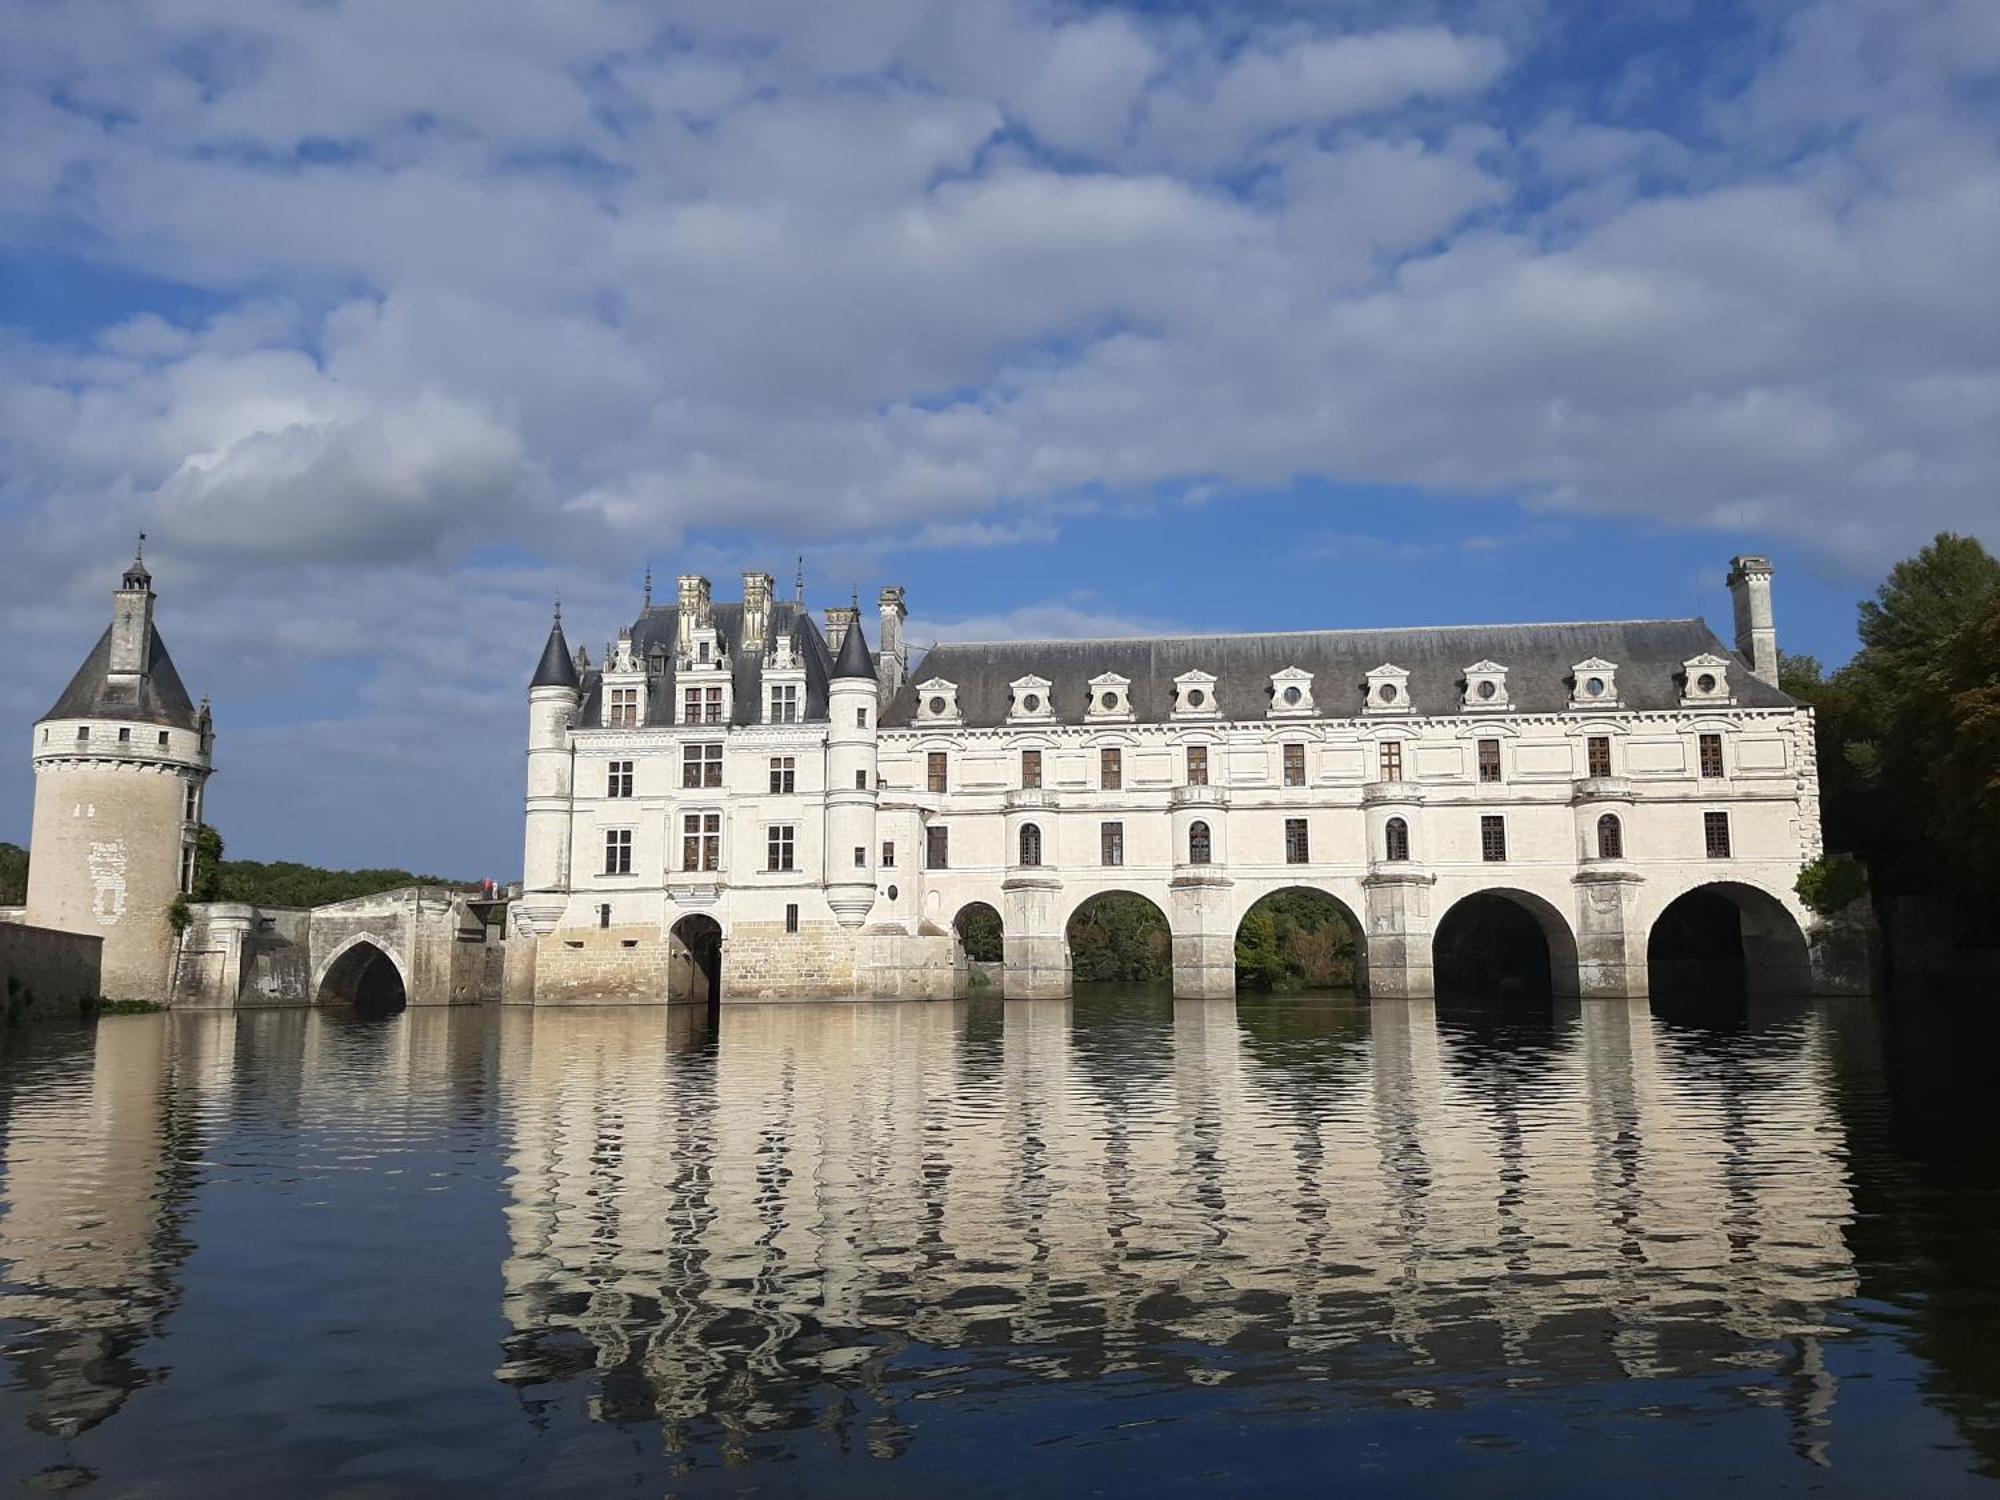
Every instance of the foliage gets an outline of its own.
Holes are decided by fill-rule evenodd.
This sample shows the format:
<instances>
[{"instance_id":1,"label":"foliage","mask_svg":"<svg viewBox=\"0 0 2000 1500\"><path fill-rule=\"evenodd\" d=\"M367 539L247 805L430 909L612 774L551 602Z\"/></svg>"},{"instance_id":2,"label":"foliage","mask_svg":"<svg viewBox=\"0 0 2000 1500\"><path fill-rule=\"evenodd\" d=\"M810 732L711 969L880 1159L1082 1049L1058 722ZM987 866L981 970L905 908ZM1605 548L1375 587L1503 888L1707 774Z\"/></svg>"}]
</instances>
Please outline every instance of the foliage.
<instances>
[{"instance_id":1,"label":"foliage","mask_svg":"<svg viewBox=\"0 0 2000 1500\"><path fill-rule=\"evenodd\" d=\"M1802 870L1794 887L1806 907L1822 916L1832 916L1868 894L1869 887L1867 868L1850 854L1839 853L1820 857Z\"/></svg>"},{"instance_id":2,"label":"foliage","mask_svg":"<svg viewBox=\"0 0 2000 1500\"><path fill-rule=\"evenodd\" d=\"M958 918L957 927L967 958L976 962L1000 962L1003 956L1002 940L1003 932L1002 919L991 906L981 903L966 908Z\"/></svg>"},{"instance_id":3,"label":"foliage","mask_svg":"<svg viewBox=\"0 0 2000 1500\"><path fill-rule=\"evenodd\" d=\"M169 927L178 936L184 933L193 920L188 899L185 895L176 895L168 910L167 917Z\"/></svg>"},{"instance_id":4,"label":"foliage","mask_svg":"<svg viewBox=\"0 0 2000 1500\"><path fill-rule=\"evenodd\" d=\"M216 871L216 894L211 899L248 903L262 906L303 908L324 905L412 885L442 886L468 890L478 883L444 879L397 869L330 870L297 862L220 861Z\"/></svg>"},{"instance_id":5,"label":"foliage","mask_svg":"<svg viewBox=\"0 0 2000 1500\"><path fill-rule=\"evenodd\" d=\"M19 905L25 903L29 860L28 850L10 843L0 842L0 905Z\"/></svg>"},{"instance_id":6,"label":"foliage","mask_svg":"<svg viewBox=\"0 0 2000 1500\"><path fill-rule=\"evenodd\" d=\"M1249 911L1238 931L1234 953L1239 988L1280 991L1351 987L1355 977L1354 935L1349 923L1329 899L1307 890L1285 890L1263 898Z\"/></svg>"},{"instance_id":7,"label":"foliage","mask_svg":"<svg viewBox=\"0 0 2000 1500\"><path fill-rule=\"evenodd\" d=\"M195 901L207 902L221 899L221 871L223 863L224 843L219 832L204 822L199 825L196 833L192 896Z\"/></svg>"},{"instance_id":8,"label":"foliage","mask_svg":"<svg viewBox=\"0 0 2000 1500\"><path fill-rule=\"evenodd\" d=\"M85 1020L96 1016L150 1014L163 1012L168 1008L159 1001L139 999L99 999L83 1002L78 1009Z\"/></svg>"},{"instance_id":9,"label":"foliage","mask_svg":"<svg viewBox=\"0 0 2000 1500\"><path fill-rule=\"evenodd\" d=\"M1114 891L1089 900L1072 917L1069 928L1073 978L1078 982L1122 981L1147 983L1171 977L1171 939L1166 919L1154 904L1140 896Z\"/></svg>"}]
</instances>

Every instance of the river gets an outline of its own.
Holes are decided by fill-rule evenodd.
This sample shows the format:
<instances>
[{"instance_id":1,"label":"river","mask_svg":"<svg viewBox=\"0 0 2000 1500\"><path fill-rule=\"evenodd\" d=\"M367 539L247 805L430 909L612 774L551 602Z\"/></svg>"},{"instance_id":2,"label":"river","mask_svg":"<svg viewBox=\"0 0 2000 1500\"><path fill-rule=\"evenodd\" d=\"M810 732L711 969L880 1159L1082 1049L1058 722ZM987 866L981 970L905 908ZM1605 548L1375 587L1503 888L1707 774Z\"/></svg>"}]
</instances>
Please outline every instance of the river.
<instances>
[{"instance_id":1,"label":"river","mask_svg":"<svg viewBox=\"0 0 2000 1500\"><path fill-rule=\"evenodd\" d=\"M722 1012L421 1010L374 1022L310 1012L126 1016L0 1035L0 1482L95 1496L702 1495L1437 1494L1962 1493L2000 1475L2000 1228L1991 1024L1954 1008L1826 1001L1681 1020L1621 1001L1489 1012L1329 998L1190 1002L1104 986L1064 1002L740 1006Z\"/></svg>"}]
</instances>

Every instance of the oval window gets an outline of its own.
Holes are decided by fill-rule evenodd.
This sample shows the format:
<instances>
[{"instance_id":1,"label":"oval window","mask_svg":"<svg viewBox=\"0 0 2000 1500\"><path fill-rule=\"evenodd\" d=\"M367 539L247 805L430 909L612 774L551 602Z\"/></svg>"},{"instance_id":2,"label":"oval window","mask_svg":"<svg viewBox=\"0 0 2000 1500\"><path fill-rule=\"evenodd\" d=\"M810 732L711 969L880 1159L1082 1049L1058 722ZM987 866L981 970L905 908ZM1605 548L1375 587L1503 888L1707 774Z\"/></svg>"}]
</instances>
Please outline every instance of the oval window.
<instances>
[{"instance_id":1,"label":"oval window","mask_svg":"<svg viewBox=\"0 0 2000 1500\"><path fill-rule=\"evenodd\" d=\"M899 892L898 887L894 885L890 885L887 889L887 897L892 901L898 899Z\"/></svg>"},{"instance_id":2,"label":"oval window","mask_svg":"<svg viewBox=\"0 0 2000 1500\"><path fill-rule=\"evenodd\" d=\"M1119 702L1118 694L1114 692L1106 692L1101 695L1100 703L1102 708L1107 711L1116 709Z\"/></svg>"},{"instance_id":3,"label":"oval window","mask_svg":"<svg viewBox=\"0 0 2000 1500\"><path fill-rule=\"evenodd\" d=\"M1383 683L1380 688L1379 697L1383 702L1394 702L1398 695L1398 689L1394 683Z\"/></svg>"},{"instance_id":4,"label":"oval window","mask_svg":"<svg viewBox=\"0 0 2000 1500\"><path fill-rule=\"evenodd\" d=\"M1712 674L1704 673L1698 679L1698 687L1702 693L1711 693L1715 691L1717 686L1717 680Z\"/></svg>"},{"instance_id":5,"label":"oval window","mask_svg":"<svg viewBox=\"0 0 2000 1500\"><path fill-rule=\"evenodd\" d=\"M1604 680L1600 677L1590 677L1586 683L1586 691L1589 696L1595 697L1604 695L1606 687Z\"/></svg>"},{"instance_id":6,"label":"oval window","mask_svg":"<svg viewBox=\"0 0 2000 1500\"><path fill-rule=\"evenodd\" d=\"M1495 695L1497 690L1495 684L1489 680L1478 683L1477 694L1483 700L1491 700Z\"/></svg>"},{"instance_id":7,"label":"oval window","mask_svg":"<svg viewBox=\"0 0 2000 1500\"><path fill-rule=\"evenodd\" d=\"M1190 707L1199 708L1203 706L1206 701L1206 694L1202 689L1196 688L1190 690L1188 694L1188 700Z\"/></svg>"},{"instance_id":8,"label":"oval window","mask_svg":"<svg viewBox=\"0 0 2000 1500\"><path fill-rule=\"evenodd\" d=\"M1026 711L1031 713L1038 712L1041 706L1041 700L1038 694L1030 693L1023 698L1023 706Z\"/></svg>"},{"instance_id":9,"label":"oval window","mask_svg":"<svg viewBox=\"0 0 2000 1500\"><path fill-rule=\"evenodd\" d=\"M1283 693L1283 701L1289 705L1297 705L1301 700L1301 690L1296 686L1288 686Z\"/></svg>"},{"instance_id":10,"label":"oval window","mask_svg":"<svg viewBox=\"0 0 2000 1500\"><path fill-rule=\"evenodd\" d=\"M940 696L934 696L929 700L928 709L934 715L942 715L946 708L946 700Z\"/></svg>"}]
</instances>

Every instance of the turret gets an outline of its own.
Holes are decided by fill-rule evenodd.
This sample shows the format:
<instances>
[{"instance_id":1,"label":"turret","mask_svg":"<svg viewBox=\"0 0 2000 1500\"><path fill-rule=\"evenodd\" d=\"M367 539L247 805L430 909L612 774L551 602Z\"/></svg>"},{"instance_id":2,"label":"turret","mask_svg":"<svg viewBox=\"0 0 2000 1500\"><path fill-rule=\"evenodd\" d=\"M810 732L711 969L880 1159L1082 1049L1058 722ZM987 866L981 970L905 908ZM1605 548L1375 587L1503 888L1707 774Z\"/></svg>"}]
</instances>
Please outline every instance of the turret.
<instances>
[{"instance_id":1,"label":"turret","mask_svg":"<svg viewBox=\"0 0 2000 1500\"><path fill-rule=\"evenodd\" d=\"M569 736L579 706L580 686L577 665L565 638L558 603L551 629L529 688L528 756L523 884L527 892L560 892L569 885L568 819L571 794Z\"/></svg>"},{"instance_id":2,"label":"turret","mask_svg":"<svg viewBox=\"0 0 2000 1500\"><path fill-rule=\"evenodd\" d=\"M841 926L854 927L863 923L875 899L877 740L880 683L860 623L855 619L843 635L829 687L826 870L827 900Z\"/></svg>"},{"instance_id":3,"label":"turret","mask_svg":"<svg viewBox=\"0 0 2000 1500\"><path fill-rule=\"evenodd\" d=\"M1737 652L1750 664L1752 674L1775 687L1779 679L1779 657L1771 591L1774 569L1768 557L1743 555L1733 558L1728 583L1732 597Z\"/></svg>"}]
</instances>

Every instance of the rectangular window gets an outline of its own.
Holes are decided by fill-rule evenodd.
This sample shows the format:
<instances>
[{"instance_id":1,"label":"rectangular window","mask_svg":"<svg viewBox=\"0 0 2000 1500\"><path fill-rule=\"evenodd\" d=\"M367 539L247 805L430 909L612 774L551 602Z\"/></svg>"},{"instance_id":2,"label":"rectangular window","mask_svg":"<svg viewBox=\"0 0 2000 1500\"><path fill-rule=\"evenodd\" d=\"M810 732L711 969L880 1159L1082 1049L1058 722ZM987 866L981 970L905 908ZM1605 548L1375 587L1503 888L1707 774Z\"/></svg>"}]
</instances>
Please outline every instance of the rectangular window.
<instances>
[{"instance_id":1,"label":"rectangular window","mask_svg":"<svg viewBox=\"0 0 2000 1500\"><path fill-rule=\"evenodd\" d=\"M613 799L630 798L634 793L634 763L629 760L615 760L607 763L607 783L606 796Z\"/></svg>"},{"instance_id":2,"label":"rectangular window","mask_svg":"<svg viewBox=\"0 0 2000 1500\"><path fill-rule=\"evenodd\" d=\"M701 691L699 687L690 687L683 690L682 722L688 724L700 723L701 714Z\"/></svg>"},{"instance_id":3,"label":"rectangular window","mask_svg":"<svg viewBox=\"0 0 2000 1500\"><path fill-rule=\"evenodd\" d=\"M1587 775L1593 778L1602 778L1611 776L1611 742L1609 736L1592 736L1587 739Z\"/></svg>"},{"instance_id":4,"label":"rectangular window","mask_svg":"<svg viewBox=\"0 0 2000 1500\"><path fill-rule=\"evenodd\" d=\"M158 732L157 741L158 747L163 749L168 747L170 742L169 732L163 730Z\"/></svg>"},{"instance_id":5,"label":"rectangular window","mask_svg":"<svg viewBox=\"0 0 2000 1500\"><path fill-rule=\"evenodd\" d=\"M1715 733L1703 733L1698 738L1699 758L1699 775L1704 778L1719 778L1724 775L1722 737Z\"/></svg>"},{"instance_id":6,"label":"rectangular window","mask_svg":"<svg viewBox=\"0 0 2000 1500\"><path fill-rule=\"evenodd\" d=\"M1283 746L1283 784L1288 787L1303 787L1306 783L1305 760L1305 745L1288 743Z\"/></svg>"},{"instance_id":7,"label":"rectangular window","mask_svg":"<svg viewBox=\"0 0 2000 1500\"><path fill-rule=\"evenodd\" d=\"M1400 740L1389 740L1381 742L1379 748L1380 780L1387 782L1400 782L1403 778L1403 746Z\"/></svg>"},{"instance_id":8,"label":"rectangular window","mask_svg":"<svg viewBox=\"0 0 2000 1500\"><path fill-rule=\"evenodd\" d=\"M893 841L883 841L880 864L883 869L895 868L895 845Z\"/></svg>"},{"instance_id":9,"label":"rectangular window","mask_svg":"<svg viewBox=\"0 0 2000 1500\"><path fill-rule=\"evenodd\" d=\"M719 868L720 812L699 812L683 815L683 870L691 872L715 871Z\"/></svg>"},{"instance_id":10,"label":"rectangular window","mask_svg":"<svg viewBox=\"0 0 2000 1500\"><path fill-rule=\"evenodd\" d=\"M711 658L711 643L703 639L698 646L698 658L700 662L705 663L709 662Z\"/></svg>"},{"instance_id":11,"label":"rectangular window","mask_svg":"<svg viewBox=\"0 0 2000 1500\"><path fill-rule=\"evenodd\" d=\"M1285 858L1287 863L1298 864L1308 863L1310 859L1307 819L1302 818L1285 819Z\"/></svg>"},{"instance_id":12,"label":"rectangular window","mask_svg":"<svg viewBox=\"0 0 2000 1500\"><path fill-rule=\"evenodd\" d=\"M866 869L866 851L865 846L854 846L853 853L854 866L859 869Z\"/></svg>"},{"instance_id":13,"label":"rectangular window","mask_svg":"<svg viewBox=\"0 0 2000 1500\"><path fill-rule=\"evenodd\" d=\"M1021 784L1024 789L1039 789L1042 785L1042 756L1040 750L1023 750L1021 754Z\"/></svg>"},{"instance_id":14,"label":"rectangular window","mask_svg":"<svg viewBox=\"0 0 2000 1500\"><path fill-rule=\"evenodd\" d=\"M1122 751L1117 748L1105 748L1100 751L1100 785L1103 790L1117 790L1122 788Z\"/></svg>"},{"instance_id":15,"label":"rectangular window","mask_svg":"<svg viewBox=\"0 0 2000 1500\"><path fill-rule=\"evenodd\" d=\"M1187 747L1186 756L1186 784L1190 786L1205 786L1209 784L1208 747L1201 745Z\"/></svg>"},{"instance_id":16,"label":"rectangular window","mask_svg":"<svg viewBox=\"0 0 2000 1500\"><path fill-rule=\"evenodd\" d=\"M855 789L867 791L867 772L865 768L855 770Z\"/></svg>"},{"instance_id":17,"label":"rectangular window","mask_svg":"<svg viewBox=\"0 0 2000 1500\"><path fill-rule=\"evenodd\" d=\"M1101 863L1108 867L1121 867L1124 863L1123 822L1103 822L1100 827Z\"/></svg>"},{"instance_id":18,"label":"rectangular window","mask_svg":"<svg viewBox=\"0 0 2000 1500\"><path fill-rule=\"evenodd\" d=\"M868 710L864 707L857 707L856 712L856 728L868 728Z\"/></svg>"},{"instance_id":19,"label":"rectangular window","mask_svg":"<svg viewBox=\"0 0 2000 1500\"><path fill-rule=\"evenodd\" d=\"M774 872L788 872L795 869L795 825L772 825L767 830L767 870Z\"/></svg>"},{"instance_id":20,"label":"rectangular window","mask_svg":"<svg viewBox=\"0 0 2000 1500\"><path fill-rule=\"evenodd\" d=\"M722 745L718 743L705 744L689 744L683 746L683 789L718 788L722 786Z\"/></svg>"},{"instance_id":21,"label":"rectangular window","mask_svg":"<svg viewBox=\"0 0 2000 1500\"><path fill-rule=\"evenodd\" d=\"M180 893L184 895L191 894L193 889L195 861L195 849L191 846L184 846L181 857L179 883Z\"/></svg>"},{"instance_id":22,"label":"rectangular window","mask_svg":"<svg viewBox=\"0 0 2000 1500\"><path fill-rule=\"evenodd\" d=\"M131 739L131 731L129 727L120 727L117 735L119 743L124 744L130 743Z\"/></svg>"},{"instance_id":23,"label":"rectangular window","mask_svg":"<svg viewBox=\"0 0 2000 1500\"><path fill-rule=\"evenodd\" d=\"M720 724L723 719L723 689L719 686L712 686L703 689L703 722L709 724Z\"/></svg>"},{"instance_id":24,"label":"rectangular window","mask_svg":"<svg viewBox=\"0 0 2000 1500\"><path fill-rule=\"evenodd\" d=\"M1710 811L1704 813L1705 848L1707 856L1712 859L1726 859L1731 857L1731 840L1728 812Z\"/></svg>"},{"instance_id":25,"label":"rectangular window","mask_svg":"<svg viewBox=\"0 0 2000 1500\"><path fill-rule=\"evenodd\" d=\"M1497 783L1502 780L1501 767L1501 748L1499 739L1480 739L1477 744L1478 780L1483 783Z\"/></svg>"},{"instance_id":26,"label":"rectangular window","mask_svg":"<svg viewBox=\"0 0 2000 1500\"><path fill-rule=\"evenodd\" d=\"M606 723L609 727L622 728L638 727L638 688L614 688L609 691L609 704L607 712Z\"/></svg>"},{"instance_id":27,"label":"rectangular window","mask_svg":"<svg viewBox=\"0 0 2000 1500\"><path fill-rule=\"evenodd\" d=\"M927 759L927 784L929 792L940 793L948 790L948 761L946 752L929 752Z\"/></svg>"},{"instance_id":28,"label":"rectangular window","mask_svg":"<svg viewBox=\"0 0 2000 1500\"><path fill-rule=\"evenodd\" d=\"M78 727L76 738L79 742L86 741L90 738L90 730L87 725Z\"/></svg>"},{"instance_id":29,"label":"rectangular window","mask_svg":"<svg viewBox=\"0 0 2000 1500\"><path fill-rule=\"evenodd\" d=\"M629 874L631 870L632 830L627 829L615 829L606 831L604 874Z\"/></svg>"},{"instance_id":30,"label":"rectangular window","mask_svg":"<svg viewBox=\"0 0 2000 1500\"><path fill-rule=\"evenodd\" d=\"M1496 815L1482 816L1480 823L1482 859L1486 862L1504 862L1506 858L1506 839L1504 818Z\"/></svg>"},{"instance_id":31,"label":"rectangular window","mask_svg":"<svg viewBox=\"0 0 2000 1500\"><path fill-rule=\"evenodd\" d=\"M769 766L769 790L771 794L791 794L795 792L795 756L770 757Z\"/></svg>"},{"instance_id":32,"label":"rectangular window","mask_svg":"<svg viewBox=\"0 0 2000 1500\"><path fill-rule=\"evenodd\" d=\"M191 780L184 787L184 821L191 822L197 821L199 809L199 784Z\"/></svg>"},{"instance_id":33,"label":"rectangular window","mask_svg":"<svg viewBox=\"0 0 2000 1500\"><path fill-rule=\"evenodd\" d=\"M795 903L786 905L786 933L795 935L799 930L799 906Z\"/></svg>"},{"instance_id":34,"label":"rectangular window","mask_svg":"<svg viewBox=\"0 0 2000 1500\"><path fill-rule=\"evenodd\" d=\"M799 687L795 684L773 685L771 696L770 722L789 724L799 722Z\"/></svg>"},{"instance_id":35,"label":"rectangular window","mask_svg":"<svg viewBox=\"0 0 2000 1500\"><path fill-rule=\"evenodd\" d=\"M948 837L948 829L944 827L931 827L926 829L926 866L931 869L945 869L949 867Z\"/></svg>"}]
</instances>

